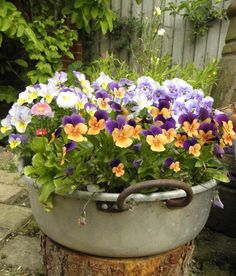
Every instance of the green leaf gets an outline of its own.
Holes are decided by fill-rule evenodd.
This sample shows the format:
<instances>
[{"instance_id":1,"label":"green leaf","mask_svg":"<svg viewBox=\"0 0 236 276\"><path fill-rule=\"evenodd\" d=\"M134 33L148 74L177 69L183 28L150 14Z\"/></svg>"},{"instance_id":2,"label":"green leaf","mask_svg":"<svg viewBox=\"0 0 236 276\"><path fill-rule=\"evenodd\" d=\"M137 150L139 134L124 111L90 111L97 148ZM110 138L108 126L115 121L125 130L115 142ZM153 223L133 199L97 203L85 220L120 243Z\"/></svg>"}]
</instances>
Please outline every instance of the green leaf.
<instances>
[{"instance_id":1,"label":"green leaf","mask_svg":"<svg viewBox=\"0 0 236 276\"><path fill-rule=\"evenodd\" d=\"M45 159L42 154L38 153L37 153L33 156L32 160L32 164L34 168L36 168L43 167L45 162Z\"/></svg>"},{"instance_id":2,"label":"green leaf","mask_svg":"<svg viewBox=\"0 0 236 276\"><path fill-rule=\"evenodd\" d=\"M28 67L28 64L25 60L21 59L16 59L14 62L19 65L26 68Z\"/></svg>"},{"instance_id":3,"label":"green leaf","mask_svg":"<svg viewBox=\"0 0 236 276\"><path fill-rule=\"evenodd\" d=\"M142 0L136 0L136 2L138 5L142 3Z\"/></svg>"},{"instance_id":4,"label":"green leaf","mask_svg":"<svg viewBox=\"0 0 236 276\"><path fill-rule=\"evenodd\" d=\"M230 182L229 178L227 176L225 171L220 171L220 170L208 168L206 171L212 176L212 178L221 182L228 183Z\"/></svg>"},{"instance_id":5,"label":"green leaf","mask_svg":"<svg viewBox=\"0 0 236 276\"><path fill-rule=\"evenodd\" d=\"M39 201L42 203L46 204L50 196L54 191L55 190L53 181L49 181L51 182L48 182L42 185L41 189L40 187L40 192Z\"/></svg>"},{"instance_id":6,"label":"green leaf","mask_svg":"<svg viewBox=\"0 0 236 276\"><path fill-rule=\"evenodd\" d=\"M75 0L74 5L75 8L79 8L84 4L83 1L84 0Z\"/></svg>"},{"instance_id":7,"label":"green leaf","mask_svg":"<svg viewBox=\"0 0 236 276\"><path fill-rule=\"evenodd\" d=\"M19 25L19 27L18 27L16 36L19 37L20 37L24 34L25 28L25 26L23 25Z\"/></svg>"},{"instance_id":8,"label":"green leaf","mask_svg":"<svg viewBox=\"0 0 236 276\"><path fill-rule=\"evenodd\" d=\"M94 19L96 19L96 18L98 15L98 8L96 7L92 7L91 14Z\"/></svg>"},{"instance_id":9,"label":"green leaf","mask_svg":"<svg viewBox=\"0 0 236 276\"><path fill-rule=\"evenodd\" d=\"M1 33L0 34L0 47L1 47L3 39L3 37Z\"/></svg>"},{"instance_id":10,"label":"green leaf","mask_svg":"<svg viewBox=\"0 0 236 276\"><path fill-rule=\"evenodd\" d=\"M48 143L48 139L45 137L34 137L31 142L31 148L33 152L38 153L44 153L46 149L46 147Z\"/></svg>"},{"instance_id":11,"label":"green leaf","mask_svg":"<svg viewBox=\"0 0 236 276\"><path fill-rule=\"evenodd\" d=\"M106 21L100 21L100 24L103 35L105 35L106 34L108 29L108 25Z\"/></svg>"},{"instance_id":12,"label":"green leaf","mask_svg":"<svg viewBox=\"0 0 236 276\"><path fill-rule=\"evenodd\" d=\"M32 166L26 166L24 169L24 175L28 176L35 173L35 168Z\"/></svg>"},{"instance_id":13,"label":"green leaf","mask_svg":"<svg viewBox=\"0 0 236 276\"><path fill-rule=\"evenodd\" d=\"M12 23L13 22L7 19L6 18L3 22L2 26L0 27L0 31L5 32L11 27Z\"/></svg>"}]
</instances>

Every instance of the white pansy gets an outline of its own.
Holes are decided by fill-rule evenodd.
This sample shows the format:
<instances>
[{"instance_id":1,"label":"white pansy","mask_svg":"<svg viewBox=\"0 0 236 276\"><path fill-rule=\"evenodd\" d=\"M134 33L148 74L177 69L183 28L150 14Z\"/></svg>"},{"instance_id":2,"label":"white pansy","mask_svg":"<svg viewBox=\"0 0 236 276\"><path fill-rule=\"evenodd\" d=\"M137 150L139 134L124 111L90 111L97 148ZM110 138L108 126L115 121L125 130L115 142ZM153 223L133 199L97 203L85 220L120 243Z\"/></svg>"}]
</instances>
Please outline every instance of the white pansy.
<instances>
[{"instance_id":1,"label":"white pansy","mask_svg":"<svg viewBox=\"0 0 236 276\"><path fill-rule=\"evenodd\" d=\"M74 108L76 106L78 99L77 95L73 92L67 91L69 92L61 92L58 96L56 101L58 106L62 108Z\"/></svg>"},{"instance_id":2,"label":"white pansy","mask_svg":"<svg viewBox=\"0 0 236 276\"><path fill-rule=\"evenodd\" d=\"M30 110L28 107L19 105L18 103L15 103L10 110L9 113L11 116L11 124L16 127L17 131L21 133L24 133L27 127L27 126L31 121L31 115Z\"/></svg>"},{"instance_id":3,"label":"white pansy","mask_svg":"<svg viewBox=\"0 0 236 276\"><path fill-rule=\"evenodd\" d=\"M112 79L107 75L103 72L101 72L99 78L97 78L95 82L99 84L101 88L102 87L104 89L106 89L109 83L112 82Z\"/></svg>"},{"instance_id":4,"label":"white pansy","mask_svg":"<svg viewBox=\"0 0 236 276\"><path fill-rule=\"evenodd\" d=\"M59 94L59 90L57 86L56 86L51 83L47 85L45 84L40 84L40 89L38 91L38 95L44 98L47 103L50 104L54 97L55 97Z\"/></svg>"},{"instance_id":5,"label":"white pansy","mask_svg":"<svg viewBox=\"0 0 236 276\"><path fill-rule=\"evenodd\" d=\"M1 125L2 125L1 129L0 129L3 134L7 132L7 131L12 129L11 122L11 115L7 115L7 117L2 120L1 121Z\"/></svg>"}]
</instances>

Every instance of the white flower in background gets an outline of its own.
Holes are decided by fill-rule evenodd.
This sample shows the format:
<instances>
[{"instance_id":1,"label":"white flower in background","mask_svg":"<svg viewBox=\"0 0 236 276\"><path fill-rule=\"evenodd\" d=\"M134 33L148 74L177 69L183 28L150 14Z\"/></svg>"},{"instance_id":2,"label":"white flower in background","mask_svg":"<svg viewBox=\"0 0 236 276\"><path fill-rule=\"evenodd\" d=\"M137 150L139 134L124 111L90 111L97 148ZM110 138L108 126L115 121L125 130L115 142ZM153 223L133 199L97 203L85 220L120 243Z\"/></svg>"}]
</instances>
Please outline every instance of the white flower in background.
<instances>
[{"instance_id":1,"label":"white flower in background","mask_svg":"<svg viewBox=\"0 0 236 276\"><path fill-rule=\"evenodd\" d=\"M15 103L10 110L9 113L11 116L11 124L16 127L17 131L21 133L24 133L27 127L27 126L31 121L31 115L30 110L28 107L19 105L18 103Z\"/></svg>"},{"instance_id":2,"label":"white flower in background","mask_svg":"<svg viewBox=\"0 0 236 276\"><path fill-rule=\"evenodd\" d=\"M58 106L62 108L74 108L77 104L78 99L77 95L73 92L67 91L69 92L61 92L58 96L56 101Z\"/></svg>"},{"instance_id":3,"label":"white flower in background","mask_svg":"<svg viewBox=\"0 0 236 276\"><path fill-rule=\"evenodd\" d=\"M21 92L19 95L17 102L19 105L23 105L25 103L29 103L30 105L33 101L34 100L38 97L38 90L37 92L38 85L33 85L35 86L27 86L25 91Z\"/></svg>"},{"instance_id":4,"label":"white flower in background","mask_svg":"<svg viewBox=\"0 0 236 276\"><path fill-rule=\"evenodd\" d=\"M3 134L7 132L7 131L12 129L11 120L11 115L7 115L6 118L5 117L2 121L1 119L1 125L2 125L1 129L0 129Z\"/></svg>"},{"instance_id":5,"label":"white flower in background","mask_svg":"<svg viewBox=\"0 0 236 276\"><path fill-rule=\"evenodd\" d=\"M104 72L101 72L99 78L97 78L95 82L99 84L101 88L102 87L104 89L106 89L109 83L113 81L112 80L109 76L104 74Z\"/></svg>"},{"instance_id":6,"label":"white flower in background","mask_svg":"<svg viewBox=\"0 0 236 276\"><path fill-rule=\"evenodd\" d=\"M164 28L160 28L162 29L159 29L157 34L159 35L157 36L163 36L166 32Z\"/></svg>"},{"instance_id":7,"label":"white flower in background","mask_svg":"<svg viewBox=\"0 0 236 276\"><path fill-rule=\"evenodd\" d=\"M55 86L61 86L59 85L67 81L68 77L67 79L67 73L63 72L56 72L54 76L48 80L48 84L51 84Z\"/></svg>"},{"instance_id":8,"label":"white flower in background","mask_svg":"<svg viewBox=\"0 0 236 276\"><path fill-rule=\"evenodd\" d=\"M81 85L82 89L84 93L85 94L89 97L87 98L92 98L92 93L93 95L94 90L91 86L90 81L86 80L86 79L85 75L79 72L75 71L73 71L74 76L77 78Z\"/></svg>"},{"instance_id":9,"label":"white flower in background","mask_svg":"<svg viewBox=\"0 0 236 276\"><path fill-rule=\"evenodd\" d=\"M161 7L156 7L155 6L153 15L156 16L160 16L162 12L160 8Z\"/></svg>"},{"instance_id":10,"label":"white flower in background","mask_svg":"<svg viewBox=\"0 0 236 276\"><path fill-rule=\"evenodd\" d=\"M41 96L49 105L55 96L56 97L59 93L59 91L58 87L57 87L51 83L47 85L45 84L41 84L39 85L40 87L38 91L38 96Z\"/></svg>"}]
</instances>

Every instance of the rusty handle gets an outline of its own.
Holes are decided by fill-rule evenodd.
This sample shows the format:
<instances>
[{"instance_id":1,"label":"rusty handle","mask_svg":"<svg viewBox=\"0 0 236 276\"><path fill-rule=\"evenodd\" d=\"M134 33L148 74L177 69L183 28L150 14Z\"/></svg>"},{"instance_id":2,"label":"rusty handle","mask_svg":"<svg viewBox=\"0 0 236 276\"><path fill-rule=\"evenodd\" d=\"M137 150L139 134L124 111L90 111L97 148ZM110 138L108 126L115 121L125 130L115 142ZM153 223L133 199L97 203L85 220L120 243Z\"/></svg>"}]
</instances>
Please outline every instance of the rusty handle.
<instances>
[{"instance_id":1,"label":"rusty handle","mask_svg":"<svg viewBox=\"0 0 236 276\"><path fill-rule=\"evenodd\" d=\"M137 184L130 186L120 193L120 194L117 199L117 206L120 211L124 211L130 209L130 207L125 201L128 196L141 190L155 187L160 188L165 187L163 188L171 187L181 189L185 191L187 196L183 198L173 199L166 200L166 205L168 208L179 207L184 207L186 206L192 201L193 197L193 192L191 188L192 187L187 186L184 182L172 179L160 179L158 180L152 180L141 182Z\"/></svg>"}]
</instances>

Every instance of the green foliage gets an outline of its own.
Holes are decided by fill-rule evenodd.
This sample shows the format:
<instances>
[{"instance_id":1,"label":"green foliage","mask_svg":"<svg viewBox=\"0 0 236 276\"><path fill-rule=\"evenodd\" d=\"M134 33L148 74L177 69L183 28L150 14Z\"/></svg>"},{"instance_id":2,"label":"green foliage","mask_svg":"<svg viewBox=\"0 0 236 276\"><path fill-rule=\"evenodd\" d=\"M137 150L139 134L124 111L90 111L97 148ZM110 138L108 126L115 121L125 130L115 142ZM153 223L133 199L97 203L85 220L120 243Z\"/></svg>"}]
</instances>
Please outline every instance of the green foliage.
<instances>
[{"instance_id":1,"label":"green foliage","mask_svg":"<svg viewBox=\"0 0 236 276\"><path fill-rule=\"evenodd\" d=\"M226 9L220 7L219 5L221 1L203 0L185 0L176 5L174 2L169 2L169 4L166 8L166 10L169 10L173 15L178 14L182 16L192 23L194 32L192 33L197 36L201 36L205 34L209 28L212 23L217 20L221 20L226 19Z\"/></svg>"},{"instance_id":2,"label":"green foliage","mask_svg":"<svg viewBox=\"0 0 236 276\"><path fill-rule=\"evenodd\" d=\"M18 93L18 91L12 86L8 86L0 85L0 101L7 101L5 102L10 103L16 101Z\"/></svg>"},{"instance_id":3,"label":"green foliage","mask_svg":"<svg viewBox=\"0 0 236 276\"><path fill-rule=\"evenodd\" d=\"M105 34L113 29L113 21L115 17L114 12L110 8L110 0L77 0L73 1L69 0L65 0L65 5L62 11L66 16L70 16L72 24L75 24L78 29L85 29L89 33L93 29L97 30L101 29L102 33Z\"/></svg>"}]
</instances>

